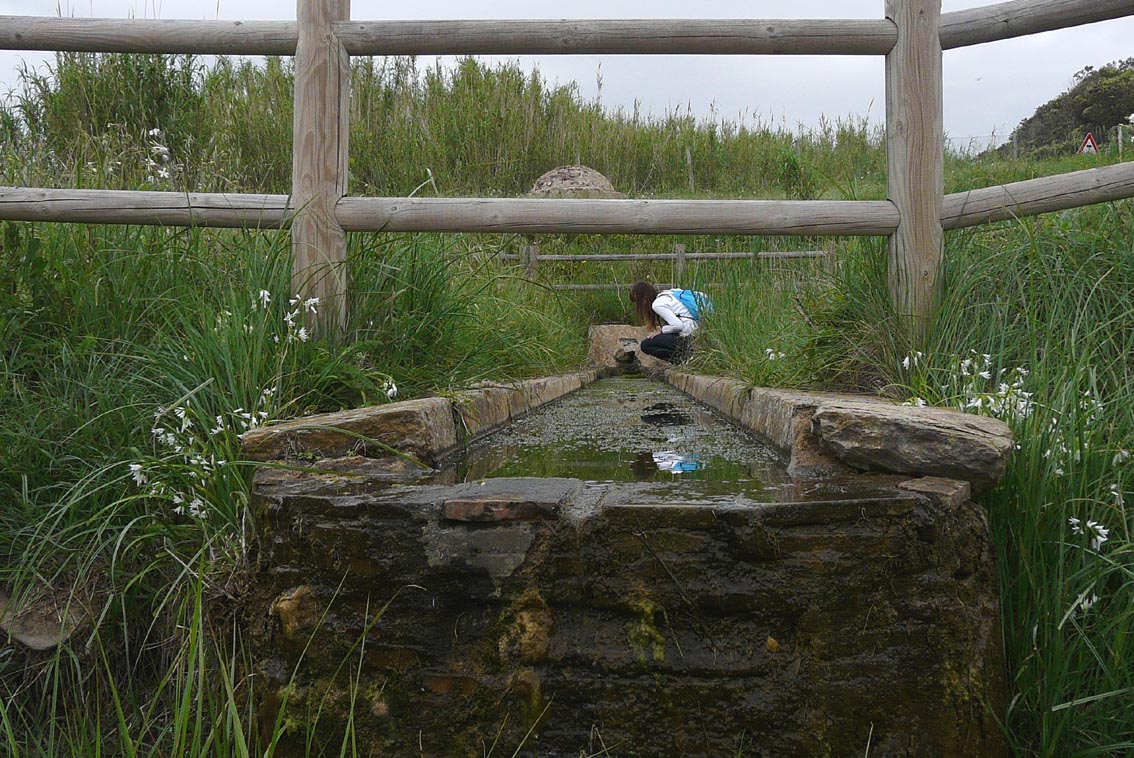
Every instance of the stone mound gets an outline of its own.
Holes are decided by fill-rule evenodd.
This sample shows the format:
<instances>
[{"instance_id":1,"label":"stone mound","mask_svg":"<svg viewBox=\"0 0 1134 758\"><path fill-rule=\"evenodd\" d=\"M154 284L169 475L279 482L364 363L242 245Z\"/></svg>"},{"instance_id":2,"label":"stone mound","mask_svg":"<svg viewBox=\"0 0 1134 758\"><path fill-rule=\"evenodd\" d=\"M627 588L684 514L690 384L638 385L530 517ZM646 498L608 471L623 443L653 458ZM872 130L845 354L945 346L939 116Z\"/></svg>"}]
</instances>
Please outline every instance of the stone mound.
<instances>
[{"instance_id":1,"label":"stone mound","mask_svg":"<svg viewBox=\"0 0 1134 758\"><path fill-rule=\"evenodd\" d=\"M552 198L625 198L624 194L615 190L612 184L605 176L591 168L579 165L568 165L555 168L539 177L528 194L529 197Z\"/></svg>"}]
</instances>

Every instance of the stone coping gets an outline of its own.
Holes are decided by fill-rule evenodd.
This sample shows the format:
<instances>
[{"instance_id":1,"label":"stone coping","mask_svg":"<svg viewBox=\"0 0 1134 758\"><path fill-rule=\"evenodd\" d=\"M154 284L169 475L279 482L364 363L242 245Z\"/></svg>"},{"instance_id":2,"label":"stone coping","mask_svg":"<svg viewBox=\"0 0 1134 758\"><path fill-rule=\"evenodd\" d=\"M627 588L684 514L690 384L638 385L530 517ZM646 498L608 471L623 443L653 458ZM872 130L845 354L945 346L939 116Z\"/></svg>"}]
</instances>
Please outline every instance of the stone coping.
<instances>
[{"instance_id":1,"label":"stone coping","mask_svg":"<svg viewBox=\"0 0 1134 758\"><path fill-rule=\"evenodd\" d=\"M868 396L753 387L737 379L693 374L671 368L662 374L670 384L776 447L789 459L789 475L804 478L821 478L867 472L948 478L968 482L976 494L990 489L1002 476L1014 445L1009 427L1000 420L947 409L910 407ZM254 461L315 461L357 455L374 458L408 457L430 467L461 446L530 411L609 374L607 367L577 373L525 380L511 384L483 383L447 397L431 397L295 419L248 432L241 437L245 456Z\"/></svg>"},{"instance_id":2,"label":"stone coping","mask_svg":"<svg viewBox=\"0 0 1134 758\"><path fill-rule=\"evenodd\" d=\"M968 482L976 494L990 489L1003 474L1015 443L1008 425L997 419L963 413L952 409L904 406L875 397L840 393L794 391L755 387L735 379L698 375L670 369L663 374L667 382L769 442L790 458L788 473L799 477L824 477L849 474L858 471L945 478Z\"/></svg>"},{"instance_id":3,"label":"stone coping","mask_svg":"<svg viewBox=\"0 0 1134 758\"><path fill-rule=\"evenodd\" d=\"M251 460L264 462L277 460L310 461L357 455L369 457L408 456L427 466L432 466L460 446L529 411L589 384L607 373L600 368L582 372L520 381L509 384L484 382L446 397L431 397L293 419L250 431L241 436L244 456Z\"/></svg>"}]
</instances>

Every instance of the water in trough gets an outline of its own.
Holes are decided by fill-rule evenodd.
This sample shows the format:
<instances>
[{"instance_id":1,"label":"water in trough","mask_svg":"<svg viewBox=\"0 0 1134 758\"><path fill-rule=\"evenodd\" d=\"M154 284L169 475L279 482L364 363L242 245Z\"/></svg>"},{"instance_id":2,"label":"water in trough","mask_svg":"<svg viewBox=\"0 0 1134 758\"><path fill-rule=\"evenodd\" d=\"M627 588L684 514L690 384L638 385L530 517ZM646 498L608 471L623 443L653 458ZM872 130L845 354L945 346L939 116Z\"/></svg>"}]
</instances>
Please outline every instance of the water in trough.
<instances>
[{"instance_id":1,"label":"water in trough","mask_svg":"<svg viewBox=\"0 0 1134 758\"><path fill-rule=\"evenodd\" d=\"M718 499L742 494L755 501L763 501L788 481L784 460L776 451L668 385L642 377L627 376L600 381L530 413L471 446L466 453L447 467L460 480L509 477L562 477L582 480L590 485L637 482L654 484L675 499Z\"/></svg>"}]
</instances>

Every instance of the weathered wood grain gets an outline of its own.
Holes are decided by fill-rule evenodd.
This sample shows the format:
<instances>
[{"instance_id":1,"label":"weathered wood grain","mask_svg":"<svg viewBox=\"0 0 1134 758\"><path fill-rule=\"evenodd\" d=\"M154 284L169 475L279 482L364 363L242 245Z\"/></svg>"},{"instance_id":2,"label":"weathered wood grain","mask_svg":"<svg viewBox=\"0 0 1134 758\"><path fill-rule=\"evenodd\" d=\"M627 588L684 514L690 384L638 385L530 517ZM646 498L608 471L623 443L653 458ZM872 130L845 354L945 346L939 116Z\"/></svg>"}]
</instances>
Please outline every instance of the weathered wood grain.
<instances>
[{"instance_id":1,"label":"weathered wood grain","mask_svg":"<svg viewBox=\"0 0 1134 758\"><path fill-rule=\"evenodd\" d=\"M321 303L317 328L336 332L346 321L346 236L335 215L335 205L346 192L348 157L350 78L349 56L332 31L332 23L350 17L349 0L298 0L299 33L295 62L292 193L297 213L292 223L293 291L304 298L318 297Z\"/></svg>"},{"instance_id":2,"label":"weathered wood grain","mask_svg":"<svg viewBox=\"0 0 1134 758\"><path fill-rule=\"evenodd\" d=\"M951 49L1033 34L1134 15L1134 3L1129 0L1016 0L1009 2L946 13L941 16L939 36L943 49Z\"/></svg>"},{"instance_id":3,"label":"weathered wood grain","mask_svg":"<svg viewBox=\"0 0 1134 758\"><path fill-rule=\"evenodd\" d=\"M103 190L74 190L8 187L0 187L0 220L81 223L211 227L216 228L278 228L290 221L289 198L285 195L200 193Z\"/></svg>"},{"instance_id":4,"label":"weathered wood grain","mask_svg":"<svg viewBox=\"0 0 1134 758\"><path fill-rule=\"evenodd\" d=\"M886 55L896 42L896 29L888 20L685 19L681 20L380 21L350 20L334 22L333 31L352 55L440 54L772 54ZM293 21L217 21L38 17L5 15L0 16L0 49L89 52L176 53L231 55L294 55L298 40L298 23ZM952 49L1134 15L1134 5L1125 0L1015 0L1009 2L947 13L941 16L940 37L943 49Z\"/></svg>"},{"instance_id":5,"label":"weathered wood grain","mask_svg":"<svg viewBox=\"0 0 1134 758\"><path fill-rule=\"evenodd\" d=\"M268 229L287 226L292 214L289 195L189 193L102 190L76 190L0 187L0 220ZM949 230L1134 197L1134 162L1130 162L945 195L941 215L944 228ZM335 209L352 231L379 231L398 198L343 198ZM561 226L556 226L557 204L582 202L723 204L728 211L737 212L732 203L760 203L773 201L593 201L538 199L546 212L537 221L548 226L550 234L577 231L579 225L568 218ZM879 235L889 234L897 225L897 216L891 204L878 200L867 213L876 217ZM540 256L541 260L585 258L589 260L672 259L673 253L655 254L604 254L600 256ZM419 209L413 223L416 228L427 222L426 215L444 213L447 205L479 204L479 200L453 198L428 210ZM824 251L757 252L758 258L820 257ZM685 253L688 260L751 257L752 253ZM634 215L611 210L607 222L627 227ZM855 215L854 202L834 203L849 207L839 215ZM761 222L744 221L742 225L753 226ZM782 224L764 221L764 227ZM696 204L685 213L699 211ZM511 219L510 224L527 223ZM579 214L569 207L572 217ZM481 226L497 222L486 220Z\"/></svg>"},{"instance_id":6,"label":"weathered wood grain","mask_svg":"<svg viewBox=\"0 0 1134 758\"><path fill-rule=\"evenodd\" d=\"M553 20L353 21L336 25L335 31L352 55L469 54L776 54L883 55L892 48L897 36L893 24L885 20L826 20L694 19L660 20L633 19L629 20Z\"/></svg>"},{"instance_id":7,"label":"weathered wood grain","mask_svg":"<svg viewBox=\"0 0 1134 758\"><path fill-rule=\"evenodd\" d=\"M298 27L296 21L215 21L66 18L19 16L0 16L0 49L51 51L123 53L174 53L232 55L293 55L296 50Z\"/></svg>"},{"instance_id":8,"label":"weathered wood grain","mask_svg":"<svg viewBox=\"0 0 1134 758\"><path fill-rule=\"evenodd\" d=\"M955 229L1134 197L1134 163L1119 164L947 195L944 199L942 214L944 229Z\"/></svg>"},{"instance_id":9,"label":"weathered wood grain","mask_svg":"<svg viewBox=\"0 0 1134 758\"><path fill-rule=\"evenodd\" d=\"M883 201L658 200L423 198L345 198L338 203L337 218L347 231L529 233L741 234L762 235L889 235L898 225L898 214L892 203Z\"/></svg>"},{"instance_id":10,"label":"weathered wood grain","mask_svg":"<svg viewBox=\"0 0 1134 758\"><path fill-rule=\"evenodd\" d=\"M929 318L940 298L939 270L943 249L941 214L944 180L943 160L944 142L942 88L942 54L938 34L941 0L886 0L886 14L896 23L899 34L897 43L886 59L887 159L887 194L900 213L900 224L889 240L889 285L895 312L907 318L911 338L919 342L927 327Z\"/></svg>"}]
</instances>

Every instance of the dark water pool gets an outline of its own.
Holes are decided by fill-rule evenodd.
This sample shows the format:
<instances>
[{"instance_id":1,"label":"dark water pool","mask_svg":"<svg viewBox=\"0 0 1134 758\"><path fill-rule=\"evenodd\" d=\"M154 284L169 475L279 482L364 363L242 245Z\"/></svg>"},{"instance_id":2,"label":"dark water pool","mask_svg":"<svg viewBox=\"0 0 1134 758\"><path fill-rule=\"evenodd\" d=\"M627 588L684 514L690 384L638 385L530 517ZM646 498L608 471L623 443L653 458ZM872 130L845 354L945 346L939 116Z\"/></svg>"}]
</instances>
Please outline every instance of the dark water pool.
<instances>
[{"instance_id":1,"label":"dark water pool","mask_svg":"<svg viewBox=\"0 0 1134 758\"><path fill-rule=\"evenodd\" d=\"M469 447L467 454L449 466L459 481L504 477L562 477L579 479L592 484L637 482L670 485L667 489L683 491L686 495L755 494L788 482L784 460L773 449L666 384L646 378L620 377L602 380L531 413Z\"/></svg>"}]
</instances>

